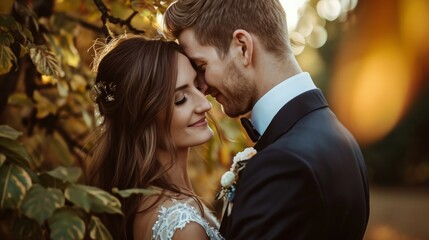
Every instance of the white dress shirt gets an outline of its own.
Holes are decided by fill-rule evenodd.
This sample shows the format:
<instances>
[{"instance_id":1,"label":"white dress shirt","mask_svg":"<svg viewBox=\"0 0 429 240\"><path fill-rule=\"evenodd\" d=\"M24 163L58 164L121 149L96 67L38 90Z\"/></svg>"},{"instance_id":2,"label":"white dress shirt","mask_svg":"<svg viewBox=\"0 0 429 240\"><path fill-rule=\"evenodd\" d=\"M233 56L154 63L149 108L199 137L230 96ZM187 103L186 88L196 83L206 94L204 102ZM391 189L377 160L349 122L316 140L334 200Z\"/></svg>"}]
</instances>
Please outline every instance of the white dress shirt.
<instances>
[{"instance_id":1,"label":"white dress shirt","mask_svg":"<svg viewBox=\"0 0 429 240\"><path fill-rule=\"evenodd\" d=\"M251 121L255 129L262 135L266 130L268 126L274 117L281 108L288 102L292 99L301 94L307 91L317 88L311 78L310 74L306 72L302 72L287 79L278 84L259 99L254 106L251 113Z\"/></svg>"}]
</instances>

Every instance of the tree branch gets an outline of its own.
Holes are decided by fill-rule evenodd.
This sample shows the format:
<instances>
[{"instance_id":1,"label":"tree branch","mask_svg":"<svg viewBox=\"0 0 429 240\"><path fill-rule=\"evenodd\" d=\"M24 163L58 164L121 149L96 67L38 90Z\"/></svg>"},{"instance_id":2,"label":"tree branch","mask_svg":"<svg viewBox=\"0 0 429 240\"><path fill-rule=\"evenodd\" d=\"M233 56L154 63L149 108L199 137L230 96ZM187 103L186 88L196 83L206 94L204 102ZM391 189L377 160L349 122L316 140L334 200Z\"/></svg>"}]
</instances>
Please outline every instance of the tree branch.
<instances>
[{"instance_id":1,"label":"tree branch","mask_svg":"<svg viewBox=\"0 0 429 240\"><path fill-rule=\"evenodd\" d=\"M102 0L94 0L94 2L97 7L101 13L102 14L101 18L103 25L102 29L104 33L106 36L110 36L109 31L106 24L107 22L108 21L114 24L118 24L121 26L127 26L130 31L136 33L144 34L145 32L141 30L139 30L132 26L131 21L133 17L138 13L134 12L125 20L115 17L109 14L110 10L107 7Z\"/></svg>"},{"instance_id":2,"label":"tree branch","mask_svg":"<svg viewBox=\"0 0 429 240\"><path fill-rule=\"evenodd\" d=\"M88 29L97 33L103 33L102 29L99 28L101 27L88 23L83 20L67 14L64 14L64 16L67 20L71 21L76 22L83 27Z\"/></svg>"}]
</instances>

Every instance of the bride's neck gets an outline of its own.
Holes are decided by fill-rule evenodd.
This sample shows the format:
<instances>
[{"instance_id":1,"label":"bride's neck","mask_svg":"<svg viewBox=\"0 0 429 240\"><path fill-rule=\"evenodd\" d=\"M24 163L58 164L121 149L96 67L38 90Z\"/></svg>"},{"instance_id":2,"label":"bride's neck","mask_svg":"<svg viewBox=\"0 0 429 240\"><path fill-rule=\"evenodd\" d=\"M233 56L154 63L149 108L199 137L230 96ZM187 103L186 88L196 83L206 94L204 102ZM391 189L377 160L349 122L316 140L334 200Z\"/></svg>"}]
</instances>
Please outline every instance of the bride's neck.
<instances>
[{"instance_id":1,"label":"bride's neck","mask_svg":"<svg viewBox=\"0 0 429 240\"><path fill-rule=\"evenodd\" d=\"M168 170L167 174L169 179L177 187L182 191L186 193L193 193L193 189L189 178L188 171L188 162L189 148L185 149L179 150L175 153L177 154L172 167ZM171 163L171 154L166 151L162 150L158 152L158 157L162 164L168 167Z\"/></svg>"}]
</instances>

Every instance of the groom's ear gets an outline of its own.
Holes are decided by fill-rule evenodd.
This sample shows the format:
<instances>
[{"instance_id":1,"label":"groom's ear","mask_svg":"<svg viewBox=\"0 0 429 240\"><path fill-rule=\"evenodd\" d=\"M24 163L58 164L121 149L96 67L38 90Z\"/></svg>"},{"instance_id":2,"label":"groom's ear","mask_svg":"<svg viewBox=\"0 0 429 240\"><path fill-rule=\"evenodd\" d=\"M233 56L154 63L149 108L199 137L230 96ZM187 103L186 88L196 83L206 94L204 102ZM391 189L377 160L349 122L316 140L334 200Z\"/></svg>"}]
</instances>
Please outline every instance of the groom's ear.
<instances>
[{"instance_id":1,"label":"groom's ear","mask_svg":"<svg viewBox=\"0 0 429 240\"><path fill-rule=\"evenodd\" d=\"M239 57L243 64L246 67L252 63L253 51L253 39L250 33L244 30L240 29L234 31L233 36L232 42L231 46L234 54Z\"/></svg>"}]
</instances>

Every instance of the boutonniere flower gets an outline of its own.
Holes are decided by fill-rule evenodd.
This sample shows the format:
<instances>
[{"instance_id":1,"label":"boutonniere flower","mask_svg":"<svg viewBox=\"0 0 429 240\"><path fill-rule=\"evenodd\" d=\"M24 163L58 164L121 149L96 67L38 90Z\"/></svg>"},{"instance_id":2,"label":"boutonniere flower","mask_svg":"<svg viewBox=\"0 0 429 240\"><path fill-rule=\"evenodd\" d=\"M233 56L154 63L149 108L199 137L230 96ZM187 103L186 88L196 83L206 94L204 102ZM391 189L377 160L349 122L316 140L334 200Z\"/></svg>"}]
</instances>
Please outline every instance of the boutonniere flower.
<instances>
[{"instance_id":1,"label":"boutonniere flower","mask_svg":"<svg viewBox=\"0 0 429 240\"><path fill-rule=\"evenodd\" d=\"M233 159L233 161L229 171L225 172L221 178L220 182L222 187L220 192L217 195L216 199L218 200L225 197L228 202L232 202L235 192L235 187L238 180L239 172L244 169L248 160L254 156L257 152L253 147L245 148L242 152L237 153Z\"/></svg>"}]
</instances>

